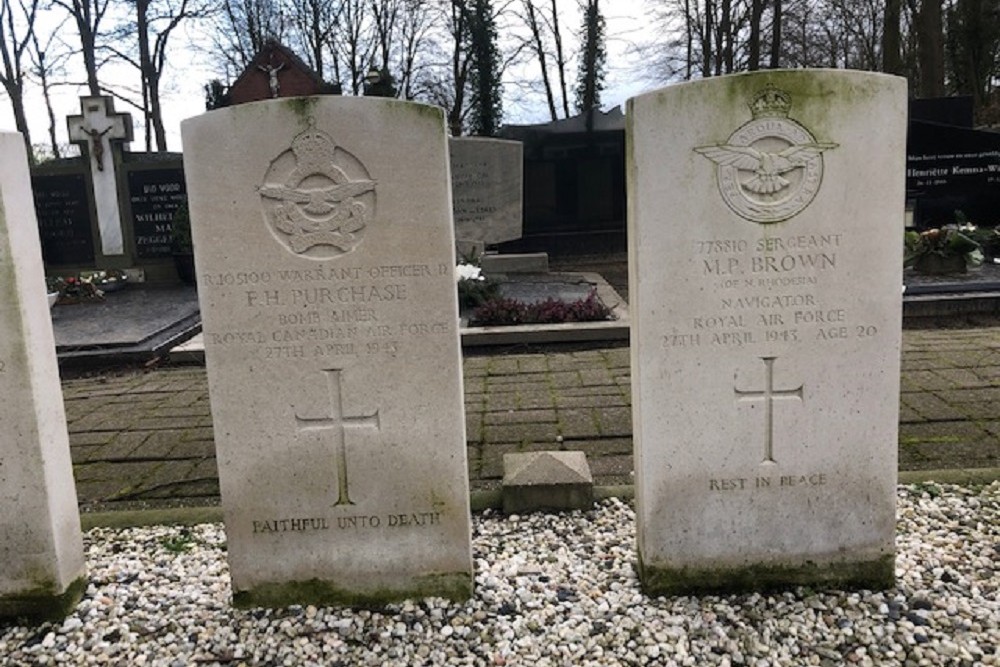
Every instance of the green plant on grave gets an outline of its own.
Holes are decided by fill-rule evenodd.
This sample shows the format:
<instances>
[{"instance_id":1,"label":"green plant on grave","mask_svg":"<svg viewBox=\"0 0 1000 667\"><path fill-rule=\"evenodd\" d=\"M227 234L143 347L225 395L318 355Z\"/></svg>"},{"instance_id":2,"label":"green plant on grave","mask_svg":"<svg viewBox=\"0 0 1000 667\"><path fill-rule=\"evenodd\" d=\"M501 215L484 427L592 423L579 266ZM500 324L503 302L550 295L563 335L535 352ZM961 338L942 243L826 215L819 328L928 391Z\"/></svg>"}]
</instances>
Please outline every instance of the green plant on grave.
<instances>
[{"instance_id":1,"label":"green plant on grave","mask_svg":"<svg viewBox=\"0 0 1000 667\"><path fill-rule=\"evenodd\" d=\"M161 538L160 542L164 549L169 552L175 554L185 553L191 550L197 542L189 529L181 529L181 531L175 536Z\"/></svg>"},{"instance_id":2,"label":"green plant on grave","mask_svg":"<svg viewBox=\"0 0 1000 667\"><path fill-rule=\"evenodd\" d=\"M904 235L904 266L920 270L922 265L927 263L927 259L936 258L944 260L961 258L964 262L964 268L976 266L982 262L982 252L978 243L955 225L947 225L942 227L921 232L907 231Z\"/></svg>"},{"instance_id":3,"label":"green plant on grave","mask_svg":"<svg viewBox=\"0 0 1000 667\"><path fill-rule=\"evenodd\" d=\"M190 216L187 203L180 205L175 211L172 219L171 232L171 249L174 254L191 254L193 251L193 243L191 231Z\"/></svg>"},{"instance_id":4,"label":"green plant on grave","mask_svg":"<svg viewBox=\"0 0 1000 667\"><path fill-rule=\"evenodd\" d=\"M460 309L475 309L490 301L499 298L499 285L494 281L484 276L478 266L470 263L459 263L456 268L456 276Z\"/></svg>"},{"instance_id":5,"label":"green plant on grave","mask_svg":"<svg viewBox=\"0 0 1000 667\"><path fill-rule=\"evenodd\" d=\"M996 227L990 227L978 226L969 221L962 211L956 209L955 214L958 225L958 231L968 237L979 245L984 256L992 258L996 258L1000 257L1000 228Z\"/></svg>"},{"instance_id":6,"label":"green plant on grave","mask_svg":"<svg viewBox=\"0 0 1000 667\"><path fill-rule=\"evenodd\" d=\"M939 485L931 481L932 482L919 482L914 485L914 492L919 495L926 494L932 498L936 498L940 496L943 491Z\"/></svg>"}]
</instances>

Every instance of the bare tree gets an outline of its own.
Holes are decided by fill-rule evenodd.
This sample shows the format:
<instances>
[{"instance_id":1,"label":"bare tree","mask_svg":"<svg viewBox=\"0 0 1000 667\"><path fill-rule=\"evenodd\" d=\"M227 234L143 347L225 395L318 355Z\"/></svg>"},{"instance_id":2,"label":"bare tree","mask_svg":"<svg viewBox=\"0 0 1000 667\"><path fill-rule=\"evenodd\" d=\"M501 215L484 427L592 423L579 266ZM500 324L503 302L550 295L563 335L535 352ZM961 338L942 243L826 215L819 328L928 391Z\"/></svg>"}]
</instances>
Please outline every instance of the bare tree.
<instances>
[{"instance_id":1,"label":"bare tree","mask_svg":"<svg viewBox=\"0 0 1000 667\"><path fill-rule=\"evenodd\" d=\"M18 0L16 11L14 0L1 0L0 5L0 57L3 67L0 80L10 100L15 120L15 127L22 135L29 161L34 162L31 139L24 106L25 56L34 34L39 0Z\"/></svg>"},{"instance_id":2,"label":"bare tree","mask_svg":"<svg viewBox=\"0 0 1000 667\"><path fill-rule=\"evenodd\" d=\"M285 33L285 24L279 0L222 0L213 14L210 36L212 43L212 53L219 59L227 78L231 79L243 71L269 39L283 40Z\"/></svg>"},{"instance_id":3,"label":"bare tree","mask_svg":"<svg viewBox=\"0 0 1000 667\"><path fill-rule=\"evenodd\" d=\"M942 0L921 0L919 9L914 12L917 18L918 52L918 60L920 72L919 83L919 95L926 97L939 97L945 95L944 78L944 44L942 6ZM916 0L910 0L912 7Z\"/></svg>"},{"instance_id":4,"label":"bare tree","mask_svg":"<svg viewBox=\"0 0 1000 667\"><path fill-rule=\"evenodd\" d=\"M33 31L31 35L31 46L28 52L31 62L31 75L36 78L40 86L47 113L48 123L48 134L51 153L54 158L61 158L61 150L56 134L56 120L52 102L53 76L58 76L64 72L63 66L70 55L64 46L57 38L63 26L69 17L65 17L47 36L43 44L39 37L38 31Z\"/></svg>"},{"instance_id":5,"label":"bare tree","mask_svg":"<svg viewBox=\"0 0 1000 667\"><path fill-rule=\"evenodd\" d=\"M421 75L420 71L429 66L427 61L420 56L430 51L431 32L434 24L434 14L431 6L423 0L403 0L403 11L399 20L398 30L397 67L398 94L404 99L411 100L417 96L417 82Z\"/></svg>"},{"instance_id":6,"label":"bare tree","mask_svg":"<svg viewBox=\"0 0 1000 667\"><path fill-rule=\"evenodd\" d=\"M355 95L362 93L365 74L373 64L372 59L374 55L373 27L371 17L368 10L368 0L342 0L340 7L338 28L334 36L334 48L339 67L344 67L340 75L346 78L347 88Z\"/></svg>"},{"instance_id":7,"label":"bare tree","mask_svg":"<svg viewBox=\"0 0 1000 667\"><path fill-rule=\"evenodd\" d=\"M529 32L529 46L539 64L543 89L545 94L551 120L557 120L557 115L552 85L548 70L548 58L547 35L544 31L544 27L536 10L534 0L522 0L522 11L521 18Z\"/></svg>"},{"instance_id":8,"label":"bare tree","mask_svg":"<svg viewBox=\"0 0 1000 667\"><path fill-rule=\"evenodd\" d=\"M556 65L559 81L559 87L563 108L564 117L570 117L569 99L567 91L566 73L567 63L564 51L561 31L559 23L559 15L556 0L551 0L551 11L549 15L550 26L550 30L554 40L555 47Z\"/></svg>"},{"instance_id":9,"label":"bare tree","mask_svg":"<svg viewBox=\"0 0 1000 667\"><path fill-rule=\"evenodd\" d=\"M151 150L154 137L157 151L167 151L166 133L163 122L160 92L162 75L166 64L167 50L170 37L183 21L205 16L208 7L203 0L125 0L132 10L130 20L117 28L115 44L135 40L135 49L127 49L116 46L108 46L110 51L137 69L140 75L141 109L145 122L145 138L146 150Z\"/></svg>"},{"instance_id":10,"label":"bare tree","mask_svg":"<svg viewBox=\"0 0 1000 667\"><path fill-rule=\"evenodd\" d=\"M326 66L327 54L332 53L334 34L339 19L340 3L334 0L285 0L284 11L292 39L298 42L306 56L305 60L321 79L325 80L327 73Z\"/></svg>"},{"instance_id":11,"label":"bare tree","mask_svg":"<svg viewBox=\"0 0 1000 667\"><path fill-rule=\"evenodd\" d=\"M69 14L76 26L81 48L80 52L83 57L88 87L90 95L100 95L103 91L98 79L98 40L101 35L101 24L111 4L111 0L52 0L53 5L61 7Z\"/></svg>"},{"instance_id":12,"label":"bare tree","mask_svg":"<svg viewBox=\"0 0 1000 667\"><path fill-rule=\"evenodd\" d=\"M882 47L882 71L893 74L902 74L903 68L901 49L901 20L902 0L885 0Z\"/></svg>"}]
</instances>

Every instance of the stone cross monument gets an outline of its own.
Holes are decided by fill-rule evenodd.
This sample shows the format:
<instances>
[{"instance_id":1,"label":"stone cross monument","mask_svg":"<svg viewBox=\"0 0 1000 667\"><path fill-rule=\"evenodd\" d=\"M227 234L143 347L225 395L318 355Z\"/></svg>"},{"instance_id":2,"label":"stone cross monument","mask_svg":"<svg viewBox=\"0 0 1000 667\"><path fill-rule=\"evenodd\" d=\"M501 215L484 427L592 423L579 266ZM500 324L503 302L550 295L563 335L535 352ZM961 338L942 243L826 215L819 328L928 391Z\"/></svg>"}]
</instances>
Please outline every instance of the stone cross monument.
<instances>
[{"instance_id":1,"label":"stone cross monument","mask_svg":"<svg viewBox=\"0 0 1000 667\"><path fill-rule=\"evenodd\" d=\"M133 137L132 119L129 113L115 113L112 97L103 96L85 96L80 98L82 114L67 116L68 133L71 142L79 144L84 155L88 156L90 163L95 203L101 240L102 254L107 255L124 255L124 247L118 195L116 167L112 150L112 142L129 143Z\"/></svg>"}]
</instances>

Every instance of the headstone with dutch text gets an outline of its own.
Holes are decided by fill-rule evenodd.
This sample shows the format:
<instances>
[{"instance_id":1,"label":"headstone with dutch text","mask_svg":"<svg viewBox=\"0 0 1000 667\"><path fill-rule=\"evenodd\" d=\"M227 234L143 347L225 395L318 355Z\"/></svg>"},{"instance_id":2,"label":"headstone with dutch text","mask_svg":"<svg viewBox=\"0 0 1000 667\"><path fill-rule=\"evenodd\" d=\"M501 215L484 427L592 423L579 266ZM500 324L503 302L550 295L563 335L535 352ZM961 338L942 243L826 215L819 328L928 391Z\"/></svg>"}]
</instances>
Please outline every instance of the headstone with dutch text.
<instances>
[{"instance_id":1,"label":"headstone with dutch text","mask_svg":"<svg viewBox=\"0 0 1000 667\"><path fill-rule=\"evenodd\" d=\"M89 200L87 194L87 180L85 172L59 174L35 174L31 179L40 237L43 260L47 266L72 265L92 265L95 257L94 242Z\"/></svg>"},{"instance_id":2,"label":"headstone with dutch text","mask_svg":"<svg viewBox=\"0 0 1000 667\"><path fill-rule=\"evenodd\" d=\"M197 266L212 409L235 604L273 606L310 602L367 604L420 596L467 597L471 591L470 517L457 308L445 123L440 109L392 100L319 97L265 101L211 112L183 123L185 168Z\"/></svg>"},{"instance_id":3,"label":"headstone with dutch text","mask_svg":"<svg viewBox=\"0 0 1000 667\"><path fill-rule=\"evenodd\" d=\"M885 587L893 582L901 301L900 240L903 232L906 89L905 80L878 74L826 71L771 71L687 83L638 96L629 102L629 225L633 411L639 561L643 588L651 594L712 590L754 589L795 584Z\"/></svg>"},{"instance_id":4,"label":"headstone with dutch text","mask_svg":"<svg viewBox=\"0 0 1000 667\"><path fill-rule=\"evenodd\" d=\"M64 617L78 601L85 587L83 545L51 319L46 298L39 239L24 143L19 133L1 133L0 138L0 281L4 288L0 294L0 391L5 399L0 404L0 564L0 619L27 617L44 619Z\"/></svg>"},{"instance_id":5,"label":"headstone with dutch text","mask_svg":"<svg viewBox=\"0 0 1000 667\"><path fill-rule=\"evenodd\" d=\"M127 178L132 225L135 242L135 252L137 257L143 259L168 257L172 255L171 238L173 217L177 209L186 203L186 190L183 169L158 168L156 169L135 169L128 172Z\"/></svg>"},{"instance_id":6,"label":"headstone with dutch text","mask_svg":"<svg viewBox=\"0 0 1000 667\"><path fill-rule=\"evenodd\" d=\"M477 244L482 247L522 238L523 172L522 142L480 137L452 137L449 141L456 240L461 245Z\"/></svg>"}]
</instances>

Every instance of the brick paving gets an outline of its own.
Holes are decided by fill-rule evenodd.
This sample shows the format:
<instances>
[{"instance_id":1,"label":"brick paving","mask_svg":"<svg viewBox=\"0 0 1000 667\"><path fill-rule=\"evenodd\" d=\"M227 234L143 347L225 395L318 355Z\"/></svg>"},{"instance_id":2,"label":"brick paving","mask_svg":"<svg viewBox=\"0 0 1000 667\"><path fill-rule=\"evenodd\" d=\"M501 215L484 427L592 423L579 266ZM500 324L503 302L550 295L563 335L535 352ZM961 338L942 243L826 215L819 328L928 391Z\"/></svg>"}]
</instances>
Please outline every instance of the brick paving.
<instances>
[{"instance_id":1,"label":"brick paving","mask_svg":"<svg viewBox=\"0 0 1000 667\"><path fill-rule=\"evenodd\" d=\"M136 504L210 504L218 501L218 485L207 383L204 369L197 366L169 366L146 371L119 372L65 380L63 386L80 505L97 508L125 507ZM507 452L562 448L586 451L598 485L630 484L632 460L628 347L615 346L598 349L470 356L464 360L469 470L473 489L497 488L502 474L502 455ZM1000 468L1000 326L964 329L904 330L900 405L899 470Z\"/></svg>"}]
</instances>

